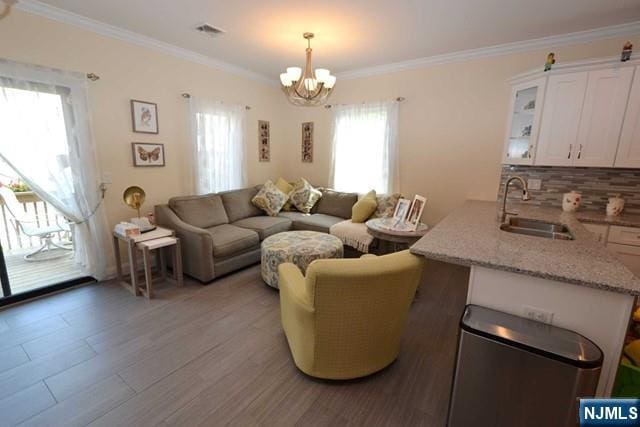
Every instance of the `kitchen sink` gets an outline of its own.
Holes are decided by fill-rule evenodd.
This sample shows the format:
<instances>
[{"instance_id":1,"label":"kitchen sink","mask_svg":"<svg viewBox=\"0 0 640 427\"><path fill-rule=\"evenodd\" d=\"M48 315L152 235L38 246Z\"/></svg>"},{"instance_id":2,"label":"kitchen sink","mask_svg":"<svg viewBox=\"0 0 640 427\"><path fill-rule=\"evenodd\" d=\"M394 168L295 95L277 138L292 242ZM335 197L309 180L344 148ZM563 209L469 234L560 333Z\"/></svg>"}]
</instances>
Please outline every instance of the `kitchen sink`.
<instances>
[{"instance_id":1,"label":"kitchen sink","mask_svg":"<svg viewBox=\"0 0 640 427\"><path fill-rule=\"evenodd\" d=\"M559 240L575 240L569 229L565 225L516 217L509 217L508 221L500 225L500 229L507 232L518 234L541 237Z\"/></svg>"}]
</instances>

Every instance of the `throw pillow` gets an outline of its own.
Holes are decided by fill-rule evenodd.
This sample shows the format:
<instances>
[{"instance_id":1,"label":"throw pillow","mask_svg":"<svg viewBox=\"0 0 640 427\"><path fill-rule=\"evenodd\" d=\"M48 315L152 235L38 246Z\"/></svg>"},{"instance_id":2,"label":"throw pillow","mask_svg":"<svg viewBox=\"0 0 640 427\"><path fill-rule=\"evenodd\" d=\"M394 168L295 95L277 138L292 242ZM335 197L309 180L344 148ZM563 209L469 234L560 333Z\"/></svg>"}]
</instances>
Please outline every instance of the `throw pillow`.
<instances>
[{"instance_id":1,"label":"throw pillow","mask_svg":"<svg viewBox=\"0 0 640 427\"><path fill-rule=\"evenodd\" d=\"M395 193L391 194L387 194L381 195L376 196L377 200L377 208L374 214L373 213L373 218L386 218L393 217L394 212L397 204L399 200L403 196L399 193Z\"/></svg>"},{"instance_id":2,"label":"throw pillow","mask_svg":"<svg viewBox=\"0 0 640 427\"><path fill-rule=\"evenodd\" d=\"M281 177L275 183L276 187L286 194L288 195L292 191L293 187L290 183ZM291 211L292 209L291 201L289 198L283 207L282 210L287 211Z\"/></svg>"},{"instance_id":3,"label":"throw pillow","mask_svg":"<svg viewBox=\"0 0 640 427\"><path fill-rule=\"evenodd\" d=\"M282 191L270 180L268 180L252 200L253 204L261 209L271 216L276 216L280 211L288 199L287 194Z\"/></svg>"},{"instance_id":4,"label":"throw pillow","mask_svg":"<svg viewBox=\"0 0 640 427\"><path fill-rule=\"evenodd\" d=\"M295 185L289 196L292 203L300 212L309 213L313 207L321 197L322 193L311 186L304 178L301 178Z\"/></svg>"},{"instance_id":5,"label":"throw pillow","mask_svg":"<svg viewBox=\"0 0 640 427\"><path fill-rule=\"evenodd\" d=\"M362 223L368 220L371 216L376 210L378 205L377 206L376 193L373 189L353 205L352 210L352 222L357 223Z\"/></svg>"}]
</instances>

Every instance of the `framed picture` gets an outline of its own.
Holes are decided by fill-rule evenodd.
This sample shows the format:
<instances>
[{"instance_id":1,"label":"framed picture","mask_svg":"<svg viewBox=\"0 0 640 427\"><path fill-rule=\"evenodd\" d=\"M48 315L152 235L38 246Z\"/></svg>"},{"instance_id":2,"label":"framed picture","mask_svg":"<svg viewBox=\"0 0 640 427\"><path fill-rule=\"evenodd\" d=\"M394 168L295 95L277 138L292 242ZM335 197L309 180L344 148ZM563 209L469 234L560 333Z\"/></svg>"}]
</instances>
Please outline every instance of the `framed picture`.
<instances>
[{"instance_id":1,"label":"framed picture","mask_svg":"<svg viewBox=\"0 0 640 427\"><path fill-rule=\"evenodd\" d=\"M314 122L306 122L302 124L302 163L313 163L313 134Z\"/></svg>"},{"instance_id":2,"label":"framed picture","mask_svg":"<svg viewBox=\"0 0 640 427\"><path fill-rule=\"evenodd\" d=\"M393 216L394 222L404 222L407 218L411 205L411 201L407 199L402 198L398 200Z\"/></svg>"},{"instance_id":3,"label":"framed picture","mask_svg":"<svg viewBox=\"0 0 640 427\"><path fill-rule=\"evenodd\" d=\"M159 134L158 117L157 104L138 100L130 100L133 132L142 133L155 134Z\"/></svg>"},{"instance_id":4,"label":"framed picture","mask_svg":"<svg viewBox=\"0 0 640 427\"><path fill-rule=\"evenodd\" d=\"M268 121L258 120L258 132L259 154L259 162L270 162L270 122Z\"/></svg>"},{"instance_id":5,"label":"framed picture","mask_svg":"<svg viewBox=\"0 0 640 427\"><path fill-rule=\"evenodd\" d=\"M154 167L165 166L165 161L164 144L132 142L133 163L135 167Z\"/></svg>"},{"instance_id":6,"label":"framed picture","mask_svg":"<svg viewBox=\"0 0 640 427\"><path fill-rule=\"evenodd\" d=\"M408 216L406 221L412 230L416 230L420 222L421 217L426 204L426 198L418 195L415 195L414 199L411 205Z\"/></svg>"}]
</instances>

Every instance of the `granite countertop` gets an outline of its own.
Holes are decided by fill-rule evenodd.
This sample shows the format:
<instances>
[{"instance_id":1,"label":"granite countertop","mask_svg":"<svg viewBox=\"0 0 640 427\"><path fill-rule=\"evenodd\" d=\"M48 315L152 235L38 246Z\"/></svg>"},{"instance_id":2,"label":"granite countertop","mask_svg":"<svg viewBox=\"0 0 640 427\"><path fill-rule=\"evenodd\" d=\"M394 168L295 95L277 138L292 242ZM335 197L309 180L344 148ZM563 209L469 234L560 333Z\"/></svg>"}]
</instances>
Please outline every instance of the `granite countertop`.
<instances>
[{"instance_id":1,"label":"granite countertop","mask_svg":"<svg viewBox=\"0 0 640 427\"><path fill-rule=\"evenodd\" d=\"M573 213L579 221L587 223L601 224L622 226L635 227L640 227L640 215L634 214L627 214L623 213L622 215L615 217L606 216L606 212L594 211L579 211Z\"/></svg>"},{"instance_id":2,"label":"granite countertop","mask_svg":"<svg viewBox=\"0 0 640 427\"><path fill-rule=\"evenodd\" d=\"M571 241L555 240L500 231L497 217L498 207L496 202L470 200L454 211L411 247L411 252L429 258L462 265L476 265L612 291L640 296L640 281L611 253L597 240L596 236L581 225L580 221L598 222L596 216L586 220L580 213L566 213L556 208L535 207L523 204L507 206L509 210L519 212L520 217L564 224L568 227L575 239Z\"/></svg>"}]
</instances>

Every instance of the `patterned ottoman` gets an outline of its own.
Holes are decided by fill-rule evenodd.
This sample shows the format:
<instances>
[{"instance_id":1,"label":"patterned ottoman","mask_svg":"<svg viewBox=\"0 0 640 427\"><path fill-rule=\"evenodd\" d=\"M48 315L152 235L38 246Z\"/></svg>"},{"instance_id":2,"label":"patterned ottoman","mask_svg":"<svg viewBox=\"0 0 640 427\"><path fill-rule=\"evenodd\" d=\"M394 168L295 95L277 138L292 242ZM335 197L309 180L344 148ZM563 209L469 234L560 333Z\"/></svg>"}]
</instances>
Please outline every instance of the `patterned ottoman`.
<instances>
[{"instance_id":1,"label":"patterned ottoman","mask_svg":"<svg viewBox=\"0 0 640 427\"><path fill-rule=\"evenodd\" d=\"M304 274L308 266L313 260L329 258L343 258L343 245L341 240L329 234L311 231L291 231L276 234L265 239L261 246L261 272L263 280L271 287L278 288L278 266L282 263L291 262L298 266Z\"/></svg>"}]
</instances>

